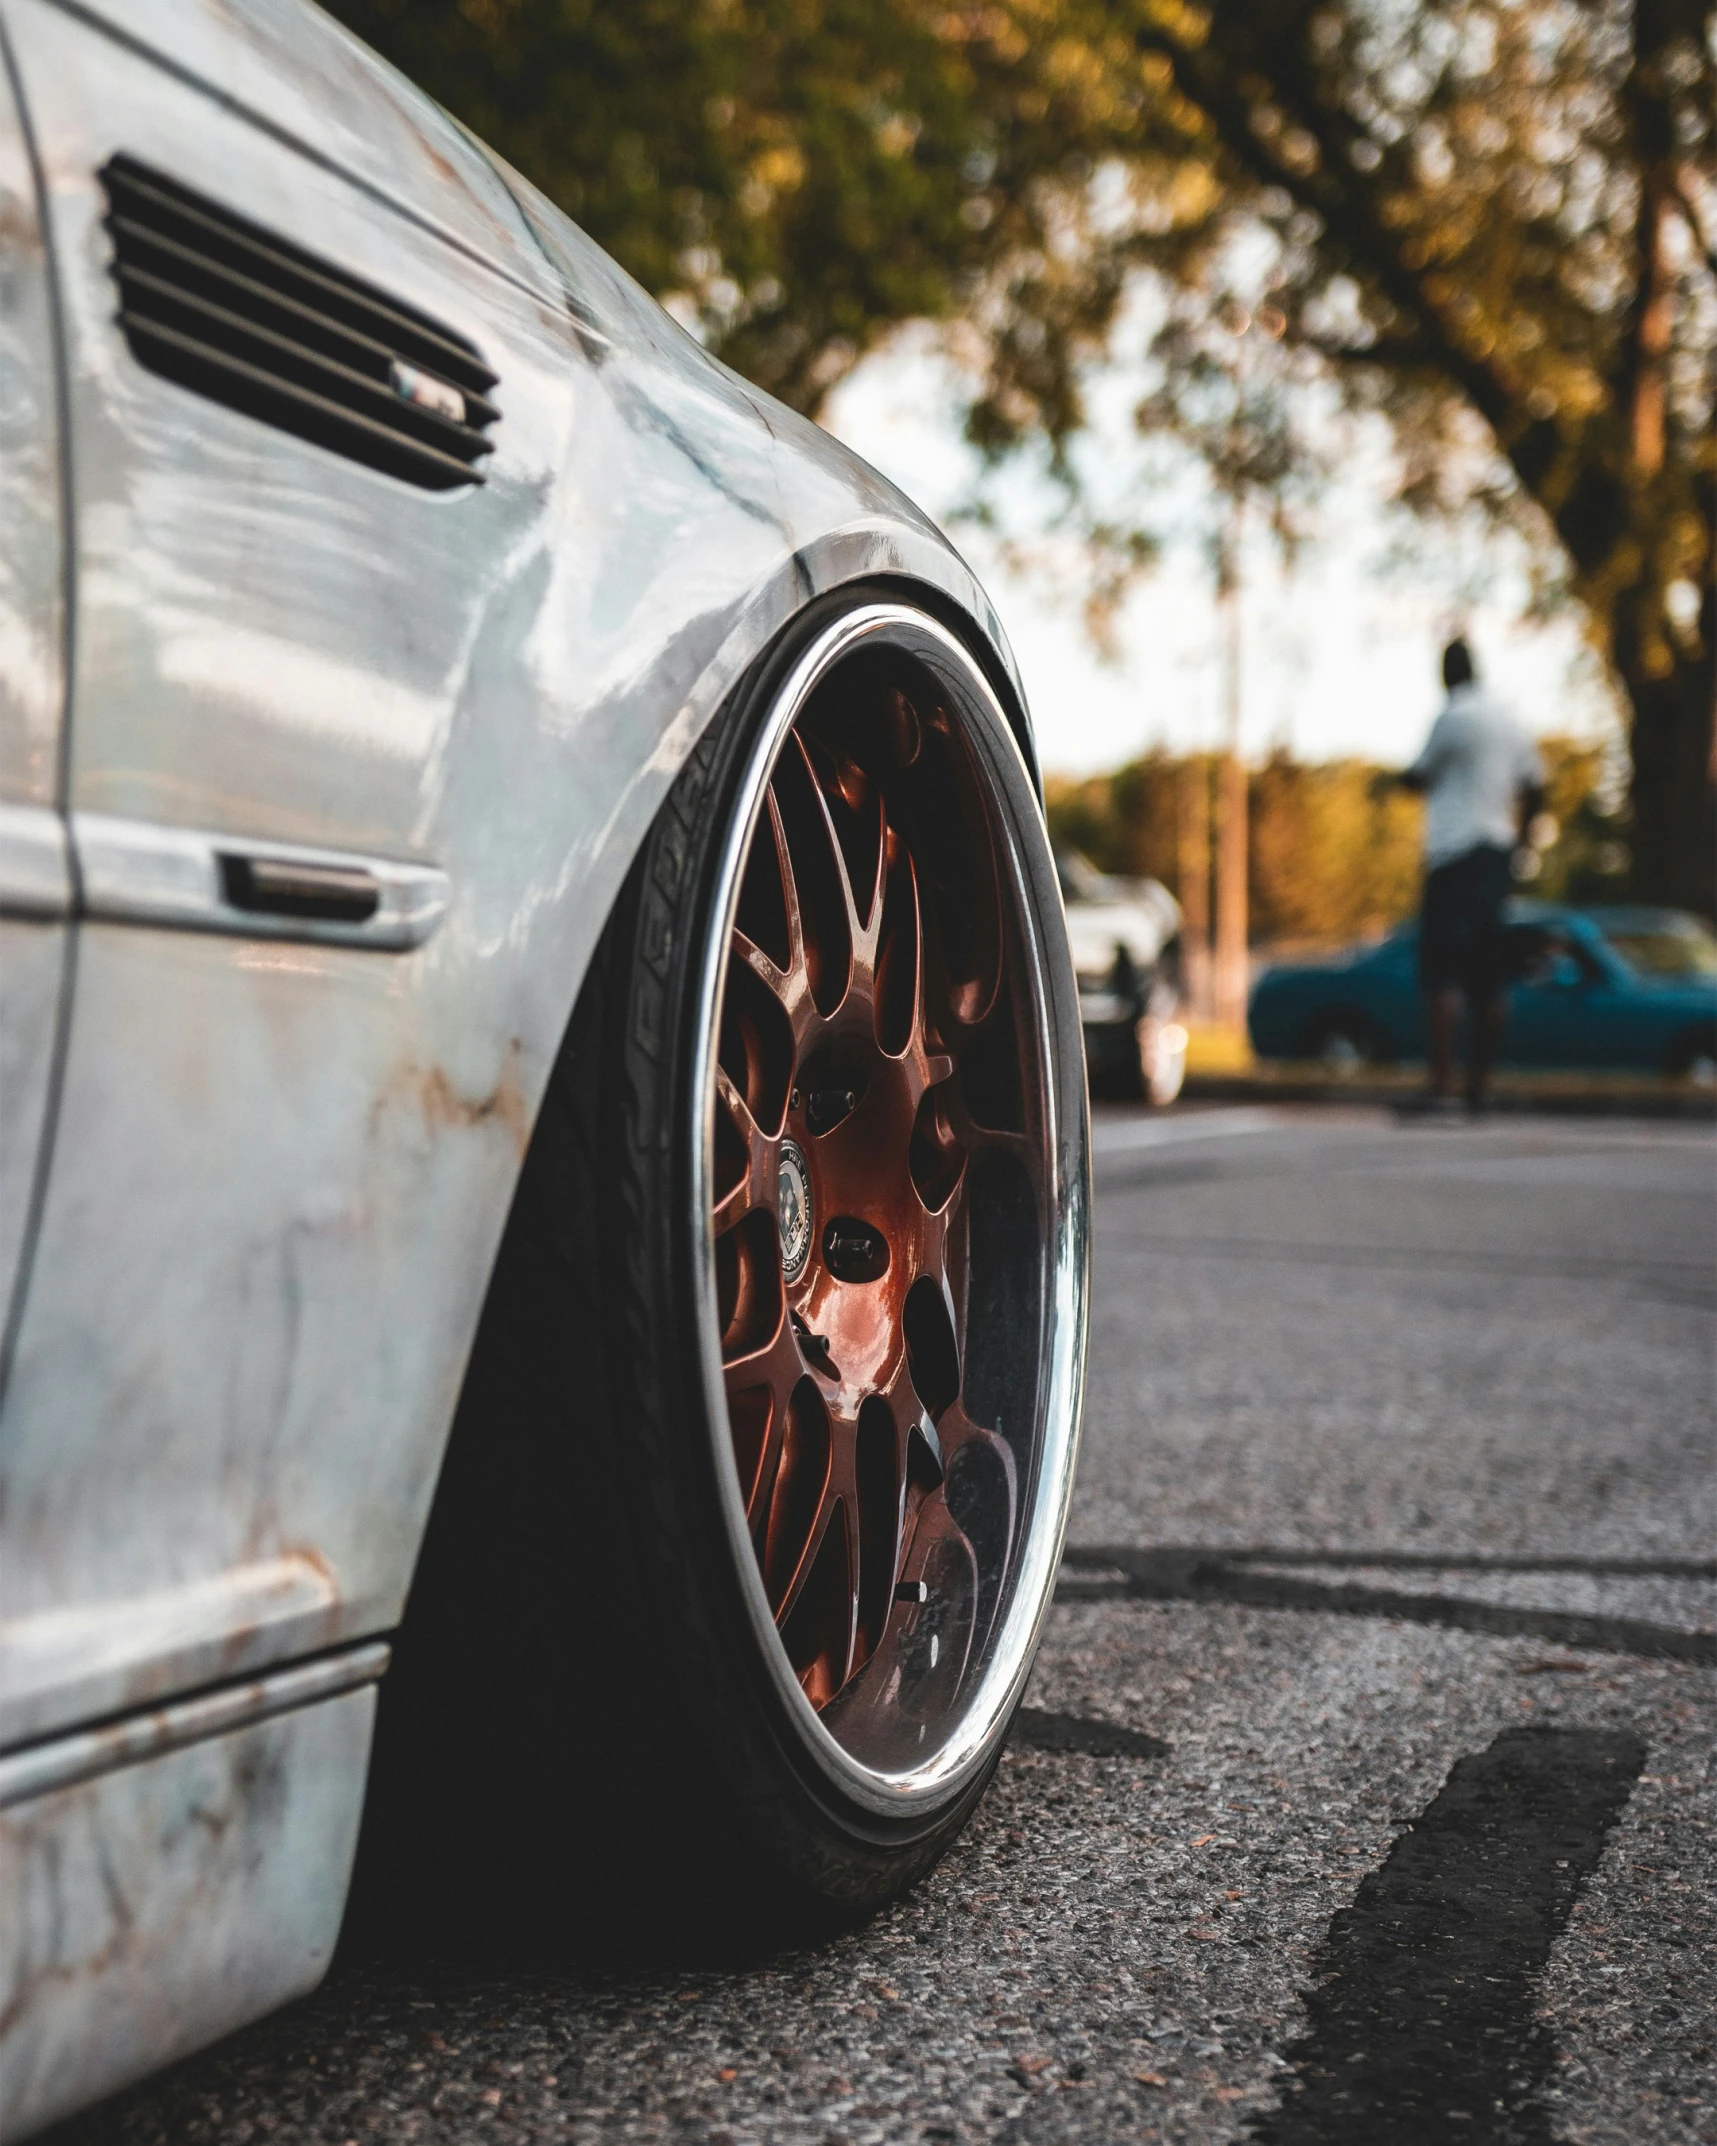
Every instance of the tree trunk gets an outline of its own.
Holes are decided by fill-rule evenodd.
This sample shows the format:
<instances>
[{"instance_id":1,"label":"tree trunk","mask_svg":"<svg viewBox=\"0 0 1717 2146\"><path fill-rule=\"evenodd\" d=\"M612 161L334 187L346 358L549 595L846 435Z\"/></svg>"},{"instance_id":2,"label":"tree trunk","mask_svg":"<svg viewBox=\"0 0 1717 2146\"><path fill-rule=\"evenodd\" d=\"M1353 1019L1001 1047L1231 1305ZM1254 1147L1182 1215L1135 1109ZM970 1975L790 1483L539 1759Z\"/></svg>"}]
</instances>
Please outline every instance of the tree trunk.
<instances>
[{"instance_id":1,"label":"tree trunk","mask_svg":"<svg viewBox=\"0 0 1717 2146\"><path fill-rule=\"evenodd\" d=\"M1242 601L1240 575L1245 493L1237 482L1230 485L1228 509L1218 555L1217 597L1223 630L1223 689L1225 748L1217 769L1217 834L1214 1011L1217 1022L1236 1029L1245 1025L1248 994L1247 835L1247 776L1241 756L1242 714ZM1236 376L1236 415L1228 446L1231 460L1237 467L1244 446L1238 432L1246 348L1242 341Z\"/></svg>"},{"instance_id":2,"label":"tree trunk","mask_svg":"<svg viewBox=\"0 0 1717 2146\"><path fill-rule=\"evenodd\" d=\"M1210 878L1211 856L1210 827L1211 811L1209 767L1202 754L1188 755L1180 774L1177 868L1182 919L1182 944L1185 985L1189 1010L1198 1018L1209 1019L1211 1009Z\"/></svg>"},{"instance_id":3,"label":"tree trunk","mask_svg":"<svg viewBox=\"0 0 1717 2146\"><path fill-rule=\"evenodd\" d=\"M1216 1021L1230 1027L1244 1028L1249 994L1248 934L1248 821L1247 772L1238 752L1231 748L1220 760L1218 778L1215 992Z\"/></svg>"},{"instance_id":4,"label":"tree trunk","mask_svg":"<svg viewBox=\"0 0 1717 2146\"><path fill-rule=\"evenodd\" d=\"M1615 665L1631 703L1632 884L1638 899L1691 910L1709 917L1717 913L1717 741L1713 741L1717 709L1717 589L1707 583L1698 620L1699 655L1679 655L1667 673L1651 676L1632 635L1616 637Z\"/></svg>"}]
</instances>

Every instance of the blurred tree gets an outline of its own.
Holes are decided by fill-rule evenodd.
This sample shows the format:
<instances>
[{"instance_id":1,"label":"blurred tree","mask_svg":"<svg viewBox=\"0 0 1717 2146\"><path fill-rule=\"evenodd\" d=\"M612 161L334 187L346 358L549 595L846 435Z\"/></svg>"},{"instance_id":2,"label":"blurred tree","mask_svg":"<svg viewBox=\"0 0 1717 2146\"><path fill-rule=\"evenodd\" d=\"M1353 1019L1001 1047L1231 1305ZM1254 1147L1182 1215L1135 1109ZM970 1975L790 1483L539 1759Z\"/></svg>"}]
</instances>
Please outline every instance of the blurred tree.
<instances>
[{"instance_id":1,"label":"blurred tree","mask_svg":"<svg viewBox=\"0 0 1717 2146\"><path fill-rule=\"evenodd\" d=\"M1717 280L1713 8L1696 0L1116 0L334 0L334 10L523 169L738 369L807 410L900 320L959 318L953 341L978 378L968 429L986 452L1042 437L1060 474L1085 413L1081 374L1106 343L1136 269L1161 269L1194 326L1237 297L1280 326L1284 354L1314 360L1396 427L1414 505L1478 496L1504 513L1535 502L1631 707L1631 876L1639 894L1714 907L1713 704L1717 697L1717 588L1713 582Z\"/></svg>"},{"instance_id":2,"label":"blurred tree","mask_svg":"<svg viewBox=\"0 0 1717 2146\"><path fill-rule=\"evenodd\" d=\"M1292 392L1291 373L1272 359L1271 344L1288 325L1279 308L1259 307L1260 320L1232 301L1214 308L1174 307L1152 343L1163 372L1160 386L1140 403L1134 415L1141 431L1167 431L1201 457L1213 480L1206 540L1211 558L1222 648L1223 750L1216 774L1214 934L1203 931L1195 903L1188 916L1187 938L1192 969L1202 972L1201 941L1210 936L1210 1002L1218 1019L1241 1024L1247 999L1252 871L1248 861L1249 783L1242 755L1245 526L1261 509L1283 550L1291 557L1301 534L1294 506L1316 487L1323 458L1302 424L1303 400ZM1197 792L1183 799L1183 809L1197 810ZM1199 833L1182 822L1196 849Z\"/></svg>"},{"instance_id":3,"label":"blurred tree","mask_svg":"<svg viewBox=\"0 0 1717 2146\"><path fill-rule=\"evenodd\" d=\"M1713 10L1701 0L1430 0L1387 10L1375 0L1136 0L1133 22L1146 76L1186 102L1217 168L1275 241L1268 302L1292 344L1323 357L1359 401L1387 411L1407 454L1409 497L1432 504L1472 460L1459 452L1464 418L1481 418L1520 492L1542 511L1567 557L1571 581L1631 706L1633 887L1641 895L1710 911L1716 902L1717 584L1713 570L1717 488L1717 186Z\"/></svg>"},{"instance_id":4,"label":"blurred tree","mask_svg":"<svg viewBox=\"0 0 1717 2146\"><path fill-rule=\"evenodd\" d=\"M1251 783L1251 901L1255 938L1262 943L1341 941L1380 932L1413 912L1420 892L1420 805L1401 791L1376 800L1368 794L1374 769L1357 759L1305 765L1279 752L1253 773Z\"/></svg>"},{"instance_id":5,"label":"blurred tree","mask_svg":"<svg viewBox=\"0 0 1717 2146\"><path fill-rule=\"evenodd\" d=\"M1554 738L1540 741L1546 768L1546 809L1555 823L1556 833L1543 851L1540 875L1527 891L1549 899L1586 903L1624 899L1628 891L1627 803L1609 753L1603 745Z\"/></svg>"},{"instance_id":6,"label":"blurred tree","mask_svg":"<svg viewBox=\"0 0 1717 2146\"><path fill-rule=\"evenodd\" d=\"M1373 764L1354 759L1308 764L1281 752L1250 772L1248 808L1251 829L1249 897L1254 945L1334 944L1382 931L1415 912L1420 886L1421 804L1398 790L1372 798ZM1157 750L1104 775L1077 780L1051 778L1045 788L1053 838L1080 850L1106 872L1158 878L1185 903L1178 830L1183 770L1211 779L1215 755L1172 756ZM1553 737L1540 741L1547 768L1547 807L1558 825L1536 881L1522 891L1553 900L1616 900L1625 889L1625 814L1609 749L1601 745Z\"/></svg>"},{"instance_id":7,"label":"blurred tree","mask_svg":"<svg viewBox=\"0 0 1717 2146\"><path fill-rule=\"evenodd\" d=\"M1058 846L1066 845L1082 853L1102 869L1113 872L1128 869L1119 863L1110 796L1112 778L1104 777L1080 781L1052 775L1046 779L1047 812L1052 835ZM1173 887L1175 875L1167 869L1149 873Z\"/></svg>"},{"instance_id":8,"label":"blurred tree","mask_svg":"<svg viewBox=\"0 0 1717 2146\"><path fill-rule=\"evenodd\" d=\"M1357 760L1301 764L1282 752L1249 775L1248 815L1252 825L1249 896L1254 942L1272 944L1287 940L1329 943L1383 929L1412 912L1418 896L1420 805L1402 792L1375 802L1368 794L1374 767ZM1180 833L1184 777L1189 774L1209 788L1219 762L1216 754L1173 756L1158 750L1105 775L1075 781L1051 778L1046 791L1053 838L1080 850L1107 872L1160 879L1187 904Z\"/></svg>"},{"instance_id":9,"label":"blurred tree","mask_svg":"<svg viewBox=\"0 0 1717 2146\"><path fill-rule=\"evenodd\" d=\"M897 322L972 308L994 263L1013 263L1014 281L986 295L985 323L1018 386L995 393L1062 438L1079 422L1069 355L1101 338L1113 309L1123 268L1094 240L1088 186L1095 159L1140 151L1149 97L1124 18L1109 24L1100 0L1012 0L966 8L939 0L333 0L333 11L515 164L739 371L807 411ZM1149 156L1154 183L1173 184L1169 166Z\"/></svg>"}]
</instances>

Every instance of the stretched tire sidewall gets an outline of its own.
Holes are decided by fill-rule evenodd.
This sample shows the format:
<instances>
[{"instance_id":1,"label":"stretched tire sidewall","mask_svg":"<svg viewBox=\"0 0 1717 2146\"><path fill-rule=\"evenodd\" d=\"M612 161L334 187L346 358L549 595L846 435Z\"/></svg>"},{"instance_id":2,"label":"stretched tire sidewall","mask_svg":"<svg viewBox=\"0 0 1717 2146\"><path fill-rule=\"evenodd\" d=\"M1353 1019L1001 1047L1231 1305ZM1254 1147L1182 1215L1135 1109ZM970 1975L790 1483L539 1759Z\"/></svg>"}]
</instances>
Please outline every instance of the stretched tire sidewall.
<instances>
[{"instance_id":1,"label":"stretched tire sidewall","mask_svg":"<svg viewBox=\"0 0 1717 2146\"><path fill-rule=\"evenodd\" d=\"M1018 1688L980 1758L942 1797L920 1796L909 1811L882 1812L841 1791L766 1655L747 1588L754 1578L725 1528L711 1521L734 1497L725 1416L713 1423L706 1367L695 1347L663 1347L645 1325L651 1305L686 1307L687 1332L708 1285L700 1256L698 1136L704 1113L701 1046L709 1016L702 989L711 934L723 931L721 875L743 789L775 742L761 736L797 663L823 632L870 601L900 604L895 590L850 590L809 606L741 686L681 776L641 853L612 926L616 978L606 1059L621 1072L627 1167L612 1173L611 1243L624 1249L628 1281L615 1308L632 1326L621 1342L636 1385L630 1509L647 1517L636 1550L666 1611L664 1644L679 1662L680 1705L704 1726L693 1742L720 1765L747 1830L787 1864L807 1907L860 1909L893 1892L930 1864L965 1823L997 1764Z\"/></svg>"},{"instance_id":2,"label":"stretched tire sidewall","mask_svg":"<svg viewBox=\"0 0 1717 2146\"><path fill-rule=\"evenodd\" d=\"M1061 1467L1015 1584L1030 1613L1013 1630L1012 1670L990 1679L984 1732L945 1784L883 1808L850 1793L776 1640L743 1524L719 1367L712 1395L703 1293L709 1236L697 1134L707 1124L705 971L741 796L756 774L793 668L864 606L902 606L899 587L858 587L808 606L742 683L690 755L642 847L592 961L537 1119L491 1279L378 1720L349 1930L363 1940L592 1947L601 1955L774 1944L859 1918L902 1890L932 1864L965 1823L996 1765L1053 1587L1078 1422L1088 1298L1086 1128L1076 999L1037 795L993 694L983 688L1031 852L1032 903L1056 1014L1060 1265L1044 1332L1054 1334ZM958 653L963 678L977 669L930 614L911 616Z\"/></svg>"}]
</instances>

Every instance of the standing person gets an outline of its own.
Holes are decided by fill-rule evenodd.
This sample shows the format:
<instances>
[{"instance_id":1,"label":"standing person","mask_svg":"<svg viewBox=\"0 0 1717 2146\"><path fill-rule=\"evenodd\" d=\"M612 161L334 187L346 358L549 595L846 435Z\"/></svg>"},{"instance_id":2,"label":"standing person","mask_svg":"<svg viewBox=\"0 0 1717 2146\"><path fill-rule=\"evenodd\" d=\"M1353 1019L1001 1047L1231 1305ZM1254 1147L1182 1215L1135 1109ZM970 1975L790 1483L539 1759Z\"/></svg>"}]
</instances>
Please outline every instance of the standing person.
<instances>
[{"instance_id":1,"label":"standing person","mask_svg":"<svg viewBox=\"0 0 1717 2146\"><path fill-rule=\"evenodd\" d=\"M1426 796L1424 845L1426 868L1419 937L1419 980L1426 999L1430 1035L1429 1090L1410 1107L1419 1114L1452 1115L1457 1108L1453 1092L1454 1060L1464 1001L1471 1023L1466 1070L1466 1108L1481 1112L1508 1011L1501 908L1511 889L1513 854L1544 802L1544 768L1536 747L1519 721L1480 690L1466 640L1454 638L1441 657L1446 700L1414 765L1389 780Z\"/></svg>"}]
</instances>

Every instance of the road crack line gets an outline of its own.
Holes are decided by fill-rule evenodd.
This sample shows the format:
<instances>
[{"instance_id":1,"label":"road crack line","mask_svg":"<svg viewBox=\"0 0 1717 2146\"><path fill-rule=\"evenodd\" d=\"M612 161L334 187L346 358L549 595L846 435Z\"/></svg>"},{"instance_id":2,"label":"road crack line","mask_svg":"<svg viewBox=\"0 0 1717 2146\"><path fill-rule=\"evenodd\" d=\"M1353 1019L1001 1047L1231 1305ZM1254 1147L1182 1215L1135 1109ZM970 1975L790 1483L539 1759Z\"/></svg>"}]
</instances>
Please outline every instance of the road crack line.
<instances>
[{"instance_id":1,"label":"road crack line","mask_svg":"<svg viewBox=\"0 0 1717 2146\"><path fill-rule=\"evenodd\" d=\"M1440 1626L1502 1637L1532 1637L1572 1649L1703 1664L1717 1663L1717 1633L1687 1630L1640 1619L1490 1603L1439 1593L1414 1593L1353 1583L1328 1583L1254 1569L1254 1553L1202 1549L1069 1546L1063 1557L1063 1572L1116 1575L1066 1586L1060 1600L1219 1601L1252 1608L1359 1616ZM1472 1562L1450 1558L1444 1570ZM1318 1557L1317 1562L1339 1563L1346 1559ZM1311 1561L1313 1552L1287 1553Z\"/></svg>"}]
</instances>

